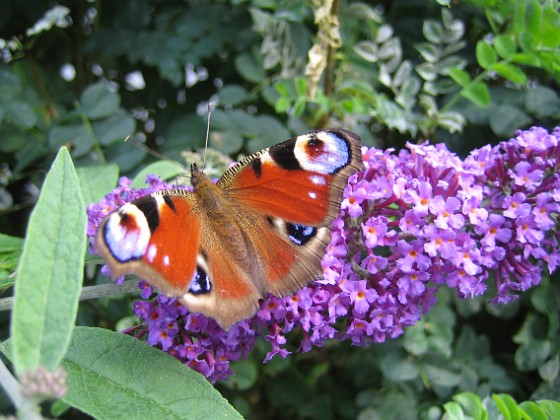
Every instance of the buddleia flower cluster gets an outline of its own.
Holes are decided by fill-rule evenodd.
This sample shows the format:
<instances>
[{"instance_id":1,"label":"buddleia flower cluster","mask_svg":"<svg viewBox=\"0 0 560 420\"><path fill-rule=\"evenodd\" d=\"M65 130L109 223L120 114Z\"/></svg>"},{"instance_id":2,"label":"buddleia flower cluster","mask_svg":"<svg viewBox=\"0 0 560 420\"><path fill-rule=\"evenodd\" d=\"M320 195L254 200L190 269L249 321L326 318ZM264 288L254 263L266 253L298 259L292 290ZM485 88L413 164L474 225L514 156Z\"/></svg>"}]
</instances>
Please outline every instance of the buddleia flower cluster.
<instances>
[{"instance_id":1,"label":"buddleia flower cluster","mask_svg":"<svg viewBox=\"0 0 560 420\"><path fill-rule=\"evenodd\" d=\"M349 178L341 206L341 216L333 222L332 237L322 261L324 275L292 296L280 298L269 296L252 319L239 322L226 333L214 321L199 314L192 314L174 299L161 295L134 303L134 312L145 323L142 332L149 343L173 355L214 382L231 374L230 362L246 357L253 348L259 335L271 344L265 362L276 356L285 357L291 352L287 347L287 335L296 328L301 338L297 351L305 352L330 340L346 341L362 346L399 336L436 302L435 292L443 286L453 288L462 299L483 295L490 286L496 293L488 299L498 304L513 301L522 292L538 284L544 270L552 274L559 263L559 244L558 219L560 195L560 127L550 132L539 126L516 132L515 137L494 147L486 146L472 152L464 161L440 144L407 145L407 149L399 152L364 147L362 151L365 169ZM118 188L100 203L89 206L91 236L104 216L127 201L168 186L152 176L149 189L143 191L129 190L127 181L121 180ZM141 281L142 296L148 298L153 295L152 287Z\"/></svg>"}]
</instances>

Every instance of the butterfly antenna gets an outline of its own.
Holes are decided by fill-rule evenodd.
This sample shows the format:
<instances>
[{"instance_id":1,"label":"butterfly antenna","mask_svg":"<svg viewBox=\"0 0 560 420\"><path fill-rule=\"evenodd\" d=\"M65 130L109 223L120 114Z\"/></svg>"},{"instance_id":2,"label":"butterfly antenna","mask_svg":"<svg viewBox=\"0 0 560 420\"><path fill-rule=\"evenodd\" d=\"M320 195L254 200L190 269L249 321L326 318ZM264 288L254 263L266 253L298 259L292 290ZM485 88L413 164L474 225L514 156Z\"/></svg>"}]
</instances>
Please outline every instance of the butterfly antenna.
<instances>
[{"instance_id":1,"label":"butterfly antenna","mask_svg":"<svg viewBox=\"0 0 560 420\"><path fill-rule=\"evenodd\" d=\"M159 159L160 160L173 160L166 156L152 149L139 141L135 139L130 135L128 135L125 139L124 141L131 144L135 147L146 152L147 153Z\"/></svg>"},{"instance_id":2,"label":"butterfly antenna","mask_svg":"<svg viewBox=\"0 0 560 420\"><path fill-rule=\"evenodd\" d=\"M206 163L206 158L208 146L209 136L210 123L210 119L213 108L213 104L210 100L208 103L207 114L207 126L205 142L205 146L203 160L203 166L201 167L205 168L206 166L205 161Z\"/></svg>"}]
</instances>

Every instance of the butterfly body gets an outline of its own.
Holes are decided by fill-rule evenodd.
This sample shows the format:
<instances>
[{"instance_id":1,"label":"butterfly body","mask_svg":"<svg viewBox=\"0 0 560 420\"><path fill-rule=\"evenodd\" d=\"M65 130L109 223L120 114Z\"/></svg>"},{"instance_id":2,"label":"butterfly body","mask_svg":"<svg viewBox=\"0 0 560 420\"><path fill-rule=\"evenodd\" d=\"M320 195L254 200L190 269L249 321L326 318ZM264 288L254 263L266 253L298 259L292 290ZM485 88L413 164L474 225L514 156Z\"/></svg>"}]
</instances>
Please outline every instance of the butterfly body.
<instances>
[{"instance_id":1,"label":"butterfly body","mask_svg":"<svg viewBox=\"0 0 560 420\"><path fill-rule=\"evenodd\" d=\"M296 137L250 156L228 170L215 185L194 164L191 169L192 192L180 189L164 190L128 203L110 215L100 224L95 240L95 247L108 264L113 277L134 273L170 295L179 297L180 301L192 311L202 313L213 318L224 328L229 328L234 322L251 316L258 309L258 300L268 293L278 296L289 295L322 274L320 262L330 238L330 224L338 215L343 190L350 175L362 168L360 141L356 135L344 130L323 130Z\"/></svg>"}]
</instances>

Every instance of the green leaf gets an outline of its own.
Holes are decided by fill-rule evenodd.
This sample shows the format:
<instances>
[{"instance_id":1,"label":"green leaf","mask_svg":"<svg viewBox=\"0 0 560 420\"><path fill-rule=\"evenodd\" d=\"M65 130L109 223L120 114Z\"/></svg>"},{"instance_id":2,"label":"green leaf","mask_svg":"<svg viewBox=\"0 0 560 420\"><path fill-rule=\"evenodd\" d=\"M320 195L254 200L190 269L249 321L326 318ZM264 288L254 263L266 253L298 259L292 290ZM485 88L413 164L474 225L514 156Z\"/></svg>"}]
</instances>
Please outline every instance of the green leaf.
<instances>
[{"instance_id":1,"label":"green leaf","mask_svg":"<svg viewBox=\"0 0 560 420\"><path fill-rule=\"evenodd\" d=\"M369 62L376 62L379 58L378 53L379 53L377 44L370 41L359 41L353 48L354 50L360 57Z\"/></svg>"},{"instance_id":2,"label":"green leaf","mask_svg":"<svg viewBox=\"0 0 560 420\"><path fill-rule=\"evenodd\" d=\"M419 375L418 367L408 359L406 355L397 353L391 353L383 358L380 367L384 375L389 379L400 382L401 381L408 381L417 378Z\"/></svg>"},{"instance_id":3,"label":"green leaf","mask_svg":"<svg viewBox=\"0 0 560 420\"><path fill-rule=\"evenodd\" d=\"M542 35L541 33L542 9L538 1L539 0L526 0L522 2L526 5L525 14L525 27L532 36L536 44L541 44Z\"/></svg>"},{"instance_id":4,"label":"green leaf","mask_svg":"<svg viewBox=\"0 0 560 420\"><path fill-rule=\"evenodd\" d=\"M286 97L279 97L274 106L275 110L276 113L280 114L284 113L290 109L291 103L290 99Z\"/></svg>"},{"instance_id":5,"label":"green leaf","mask_svg":"<svg viewBox=\"0 0 560 420\"><path fill-rule=\"evenodd\" d=\"M290 133L278 119L272 116L266 115L257 117L253 127L253 133L252 137L248 142L246 146L249 153L254 153L265 148L273 145L278 142L283 141L291 137Z\"/></svg>"},{"instance_id":6,"label":"green leaf","mask_svg":"<svg viewBox=\"0 0 560 420\"><path fill-rule=\"evenodd\" d=\"M88 86L82 94L80 100L83 111L90 119L97 119L110 116L118 110L120 103L120 96L116 93L110 91L104 83L98 83Z\"/></svg>"},{"instance_id":7,"label":"green leaf","mask_svg":"<svg viewBox=\"0 0 560 420\"><path fill-rule=\"evenodd\" d=\"M521 413L518 406L516 402L510 395L506 394L495 394L491 397L497 405L500 411L506 419L515 420L521 420Z\"/></svg>"},{"instance_id":8,"label":"green leaf","mask_svg":"<svg viewBox=\"0 0 560 420\"><path fill-rule=\"evenodd\" d=\"M511 81L515 83L522 84L526 83L527 77L523 71L518 67L512 64L499 62L494 64L490 66L490 70L492 70L499 74L502 77Z\"/></svg>"},{"instance_id":9,"label":"green leaf","mask_svg":"<svg viewBox=\"0 0 560 420\"><path fill-rule=\"evenodd\" d=\"M424 80L429 81L433 81L437 79L438 75L436 66L432 63L431 63L426 62L419 65L415 68L416 71Z\"/></svg>"},{"instance_id":10,"label":"green leaf","mask_svg":"<svg viewBox=\"0 0 560 420\"><path fill-rule=\"evenodd\" d=\"M118 180L119 170L118 166L114 164L108 164L101 166L81 167L77 168L77 172L84 201L87 204L99 201L112 189L116 186Z\"/></svg>"},{"instance_id":11,"label":"green leaf","mask_svg":"<svg viewBox=\"0 0 560 420\"><path fill-rule=\"evenodd\" d=\"M235 389L241 391L245 391L254 386L258 378L258 370L255 360L242 360L232 363L231 367L236 374L228 380L223 382L223 385L231 389Z\"/></svg>"},{"instance_id":12,"label":"green leaf","mask_svg":"<svg viewBox=\"0 0 560 420\"><path fill-rule=\"evenodd\" d=\"M440 54L439 50L435 45L428 43L422 43L415 45L415 47L423 57L425 61L432 63L437 63L440 58Z\"/></svg>"},{"instance_id":13,"label":"green leaf","mask_svg":"<svg viewBox=\"0 0 560 420\"><path fill-rule=\"evenodd\" d=\"M495 52L493 48L489 44L482 40L477 42L476 49L476 57L479 64L483 69L487 69L497 61L497 57Z\"/></svg>"},{"instance_id":14,"label":"green leaf","mask_svg":"<svg viewBox=\"0 0 560 420\"><path fill-rule=\"evenodd\" d=\"M218 93L219 101L221 105L229 105L234 106L238 105L248 98L248 94L246 89L239 85L225 85Z\"/></svg>"},{"instance_id":15,"label":"green leaf","mask_svg":"<svg viewBox=\"0 0 560 420\"><path fill-rule=\"evenodd\" d=\"M557 10L548 8L543 11L543 19L541 27L542 39L542 45L544 48L557 49L560 43L560 32L558 29L560 26L560 15Z\"/></svg>"},{"instance_id":16,"label":"green leaf","mask_svg":"<svg viewBox=\"0 0 560 420\"><path fill-rule=\"evenodd\" d=\"M52 405L50 409L50 413L52 417L57 418L61 417L71 406L61 400L56 400Z\"/></svg>"},{"instance_id":17,"label":"green leaf","mask_svg":"<svg viewBox=\"0 0 560 420\"><path fill-rule=\"evenodd\" d=\"M212 131L209 141L210 147L211 147L225 154L230 155L239 151L242 147L244 142L242 137L239 132L231 130L232 131Z\"/></svg>"},{"instance_id":18,"label":"green leaf","mask_svg":"<svg viewBox=\"0 0 560 420\"><path fill-rule=\"evenodd\" d=\"M539 406L543 408L551 420L552 419L556 419L560 418L560 402L551 400L540 400L536 402L540 405Z\"/></svg>"},{"instance_id":19,"label":"green leaf","mask_svg":"<svg viewBox=\"0 0 560 420\"><path fill-rule=\"evenodd\" d=\"M453 396L453 400L459 403L463 407L464 407L467 414L472 418L476 420L480 420L484 418L484 412L481 401L479 396L473 393L469 392L464 392Z\"/></svg>"},{"instance_id":20,"label":"green leaf","mask_svg":"<svg viewBox=\"0 0 560 420\"><path fill-rule=\"evenodd\" d=\"M30 217L23 252L18 268L18 277L15 287L15 297L11 328L14 342L14 359L16 370L19 374L28 369L34 369L41 365L50 370L54 370L60 362L69 343L77 312L79 295L82 282L84 259L86 248L86 226L87 220L78 178L67 149L61 148L45 180L38 201Z\"/></svg>"},{"instance_id":21,"label":"green leaf","mask_svg":"<svg viewBox=\"0 0 560 420\"><path fill-rule=\"evenodd\" d=\"M145 419L214 418L242 418L233 408L211 385L203 376L192 370L171 356L141 341L126 335L99 328L76 327L69 349L63 361L63 365L68 374L68 393L62 400L96 418L129 418L140 415Z\"/></svg>"},{"instance_id":22,"label":"green leaf","mask_svg":"<svg viewBox=\"0 0 560 420\"><path fill-rule=\"evenodd\" d=\"M27 103L19 101L15 101L10 103L6 111L6 118L13 122L17 126L24 129L30 128L34 126L37 122L37 117L35 112L33 108Z\"/></svg>"},{"instance_id":23,"label":"green leaf","mask_svg":"<svg viewBox=\"0 0 560 420\"><path fill-rule=\"evenodd\" d=\"M395 87L401 86L411 75L413 67L411 62L408 60L404 60L398 68L395 73L393 77L392 86Z\"/></svg>"},{"instance_id":24,"label":"green leaf","mask_svg":"<svg viewBox=\"0 0 560 420\"><path fill-rule=\"evenodd\" d=\"M518 64L531 66L538 67L541 65L539 57L534 54L530 53L526 53L525 52L521 53L516 53L511 56L511 61Z\"/></svg>"},{"instance_id":25,"label":"green leaf","mask_svg":"<svg viewBox=\"0 0 560 420\"><path fill-rule=\"evenodd\" d=\"M449 388L457 385L461 379L460 375L452 371L442 367L435 365L428 365L428 364L423 366L427 377L433 385Z\"/></svg>"},{"instance_id":26,"label":"green leaf","mask_svg":"<svg viewBox=\"0 0 560 420\"><path fill-rule=\"evenodd\" d=\"M294 103L293 107L291 111L292 115L297 116L301 116L305 110L306 105L306 101L302 98L298 98Z\"/></svg>"},{"instance_id":27,"label":"green leaf","mask_svg":"<svg viewBox=\"0 0 560 420\"><path fill-rule=\"evenodd\" d=\"M24 242L22 238L0 233L0 257L4 257L5 255L14 253L15 252L21 251ZM4 268L4 265L0 265L1 268Z\"/></svg>"},{"instance_id":28,"label":"green leaf","mask_svg":"<svg viewBox=\"0 0 560 420\"><path fill-rule=\"evenodd\" d=\"M499 56L504 59L508 59L515 53L516 47L515 43L511 36L507 35L498 35L493 39L493 44L496 51Z\"/></svg>"},{"instance_id":29,"label":"green leaf","mask_svg":"<svg viewBox=\"0 0 560 420\"><path fill-rule=\"evenodd\" d=\"M544 410L535 403L531 401L525 401L519 404L519 408L532 420L549 420Z\"/></svg>"},{"instance_id":30,"label":"green leaf","mask_svg":"<svg viewBox=\"0 0 560 420\"><path fill-rule=\"evenodd\" d=\"M487 86L482 82L476 82L468 85L461 90L461 95L472 102L476 105L485 108L489 106L490 102L490 95Z\"/></svg>"},{"instance_id":31,"label":"green leaf","mask_svg":"<svg viewBox=\"0 0 560 420\"><path fill-rule=\"evenodd\" d=\"M403 345L404 349L410 353L415 356L419 356L425 354L429 349L428 345L428 341L424 330L424 326L422 323L418 323L415 325L410 327L405 330Z\"/></svg>"},{"instance_id":32,"label":"green leaf","mask_svg":"<svg viewBox=\"0 0 560 420\"><path fill-rule=\"evenodd\" d=\"M306 96L307 94L307 82L306 78L302 77L297 77L294 82L294 86L296 91L296 95L299 97Z\"/></svg>"},{"instance_id":33,"label":"green leaf","mask_svg":"<svg viewBox=\"0 0 560 420\"><path fill-rule=\"evenodd\" d=\"M119 108L115 113L107 118L92 123L94 132L97 138L102 145L109 145L117 141L124 141L128 136L133 134L136 127L136 121L121 108Z\"/></svg>"},{"instance_id":34,"label":"green leaf","mask_svg":"<svg viewBox=\"0 0 560 420\"><path fill-rule=\"evenodd\" d=\"M0 288L4 288L13 285L15 281L14 273L18 264L21 255L24 242L22 238L7 235L0 233Z\"/></svg>"},{"instance_id":35,"label":"green leaf","mask_svg":"<svg viewBox=\"0 0 560 420\"><path fill-rule=\"evenodd\" d=\"M143 149L137 148L126 142L116 142L104 149L109 162L117 164L122 172L126 172L130 171L143 160L147 153Z\"/></svg>"},{"instance_id":36,"label":"green leaf","mask_svg":"<svg viewBox=\"0 0 560 420\"><path fill-rule=\"evenodd\" d=\"M528 89L525 100L527 111L540 116L553 116L560 113L560 100L556 91L544 86L536 86L536 87Z\"/></svg>"},{"instance_id":37,"label":"green leaf","mask_svg":"<svg viewBox=\"0 0 560 420\"><path fill-rule=\"evenodd\" d=\"M73 124L71 125L55 125L48 134L49 144L53 148L57 148L63 146L71 145L71 152L74 157L78 157L83 156L91 150L93 142L92 136L89 130L82 124Z\"/></svg>"},{"instance_id":38,"label":"green leaf","mask_svg":"<svg viewBox=\"0 0 560 420\"><path fill-rule=\"evenodd\" d=\"M531 120L529 116L518 108L509 105L490 106L489 119L489 124L494 133L500 136L509 137L513 135L516 129L523 127L531 122Z\"/></svg>"},{"instance_id":39,"label":"green leaf","mask_svg":"<svg viewBox=\"0 0 560 420\"><path fill-rule=\"evenodd\" d=\"M522 345L515 351L515 363L519 370L524 371L530 371L535 369L542 365L548 358L552 350L550 342L547 340L534 340L530 343Z\"/></svg>"},{"instance_id":40,"label":"green leaf","mask_svg":"<svg viewBox=\"0 0 560 420\"><path fill-rule=\"evenodd\" d=\"M423 25L422 31L426 39L431 43L435 44L439 44L443 42L443 29L442 25L438 22L431 20L426 20Z\"/></svg>"},{"instance_id":41,"label":"green leaf","mask_svg":"<svg viewBox=\"0 0 560 420\"><path fill-rule=\"evenodd\" d=\"M449 402L444 404L444 408L447 414L449 419L456 420L461 420L465 419L465 415L460 405L454 402Z\"/></svg>"},{"instance_id":42,"label":"green leaf","mask_svg":"<svg viewBox=\"0 0 560 420\"><path fill-rule=\"evenodd\" d=\"M256 83L260 83L266 76L266 74L262 67L251 55L245 53L238 55L235 59L234 63L237 71L244 79L250 82Z\"/></svg>"},{"instance_id":43,"label":"green leaf","mask_svg":"<svg viewBox=\"0 0 560 420\"><path fill-rule=\"evenodd\" d=\"M560 359L557 353L557 355L543 364L538 367L538 371L541 378L548 383L552 383L558 376L560 369Z\"/></svg>"},{"instance_id":44,"label":"green leaf","mask_svg":"<svg viewBox=\"0 0 560 420\"><path fill-rule=\"evenodd\" d=\"M437 124L451 133L460 133L463 129L466 124L465 117L461 113L453 111L449 111L441 113L437 116Z\"/></svg>"},{"instance_id":45,"label":"green leaf","mask_svg":"<svg viewBox=\"0 0 560 420\"><path fill-rule=\"evenodd\" d=\"M163 180L169 180L185 173L185 168L180 164L176 162L167 160L161 160L153 163L143 168L132 180L131 187L136 188L146 188L146 175L151 174L158 175Z\"/></svg>"}]
</instances>

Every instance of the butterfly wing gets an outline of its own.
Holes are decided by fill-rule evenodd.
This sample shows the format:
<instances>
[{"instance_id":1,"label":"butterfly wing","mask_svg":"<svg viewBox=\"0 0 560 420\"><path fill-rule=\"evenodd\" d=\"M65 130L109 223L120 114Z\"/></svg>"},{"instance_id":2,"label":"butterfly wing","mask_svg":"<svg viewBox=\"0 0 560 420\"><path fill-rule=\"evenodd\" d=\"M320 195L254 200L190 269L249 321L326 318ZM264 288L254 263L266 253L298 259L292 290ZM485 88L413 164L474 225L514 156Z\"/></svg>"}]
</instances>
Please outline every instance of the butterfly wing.
<instances>
[{"instance_id":1,"label":"butterfly wing","mask_svg":"<svg viewBox=\"0 0 560 420\"><path fill-rule=\"evenodd\" d=\"M197 256L200 246L202 235L199 213L195 211L196 200L192 193L182 190L170 190L155 193L126 204L103 220L97 231L94 244L96 249L108 265L113 278L133 273L146 280L170 295L181 295L187 292L197 267Z\"/></svg>"},{"instance_id":2,"label":"butterfly wing","mask_svg":"<svg viewBox=\"0 0 560 420\"><path fill-rule=\"evenodd\" d=\"M330 238L330 223L338 216L343 192L350 175L363 168L361 153L361 142L358 136L346 130L322 130L293 138L249 157L225 173L219 182L238 210L240 222L250 237L261 266L262 279L256 279L258 287L277 296L282 296L293 292L322 273L320 262Z\"/></svg>"}]
</instances>

